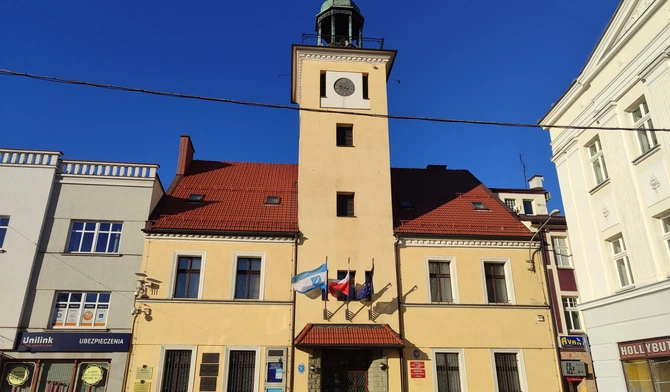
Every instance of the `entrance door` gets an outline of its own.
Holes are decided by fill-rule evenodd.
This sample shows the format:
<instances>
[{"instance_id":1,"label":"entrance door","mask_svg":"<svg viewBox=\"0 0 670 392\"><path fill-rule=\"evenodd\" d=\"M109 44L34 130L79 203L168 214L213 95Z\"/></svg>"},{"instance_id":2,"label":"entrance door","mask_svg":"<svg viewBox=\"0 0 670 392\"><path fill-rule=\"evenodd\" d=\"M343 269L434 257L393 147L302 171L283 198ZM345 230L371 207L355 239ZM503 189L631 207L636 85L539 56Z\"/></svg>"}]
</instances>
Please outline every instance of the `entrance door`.
<instances>
[{"instance_id":1,"label":"entrance door","mask_svg":"<svg viewBox=\"0 0 670 392\"><path fill-rule=\"evenodd\" d=\"M372 362L369 354L369 350L344 349L338 350L324 350L322 357L322 392L368 392L368 370Z\"/></svg>"}]
</instances>

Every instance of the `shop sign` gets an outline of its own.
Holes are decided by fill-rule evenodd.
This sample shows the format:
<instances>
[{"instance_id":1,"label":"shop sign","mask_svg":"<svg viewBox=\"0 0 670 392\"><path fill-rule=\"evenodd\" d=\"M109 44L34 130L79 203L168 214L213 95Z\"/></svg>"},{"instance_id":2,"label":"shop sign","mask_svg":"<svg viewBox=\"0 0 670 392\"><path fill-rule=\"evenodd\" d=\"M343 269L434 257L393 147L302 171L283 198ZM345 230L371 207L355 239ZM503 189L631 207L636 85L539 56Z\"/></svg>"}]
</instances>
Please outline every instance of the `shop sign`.
<instances>
[{"instance_id":1,"label":"shop sign","mask_svg":"<svg viewBox=\"0 0 670 392\"><path fill-rule=\"evenodd\" d=\"M587 377L586 367L585 363L580 361L561 361L562 372L563 376L570 377Z\"/></svg>"},{"instance_id":2,"label":"shop sign","mask_svg":"<svg viewBox=\"0 0 670 392\"><path fill-rule=\"evenodd\" d=\"M103 369L96 365L89 365L84 371L82 377L82 381L88 385L96 386L103 378Z\"/></svg>"},{"instance_id":3,"label":"shop sign","mask_svg":"<svg viewBox=\"0 0 670 392\"><path fill-rule=\"evenodd\" d=\"M28 380L30 372L27 367L23 366L16 366L11 369L7 376L7 380L9 384L15 387L20 387Z\"/></svg>"},{"instance_id":4,"label":"shop sign","mask_svg":"<svg viewBox=\"0 0 670 392\"><path fill-rule=\"evenodd\" d=\"M35 333L23 332L19 334L17 351L22 352L128 352L129 348L131 335L126 333Z\"/></svg>"},{"instance_id":5,"label":"shop sign","mask_svg":"<svg viewBox=\"0 0 670 392\"><path fill-rule=\"evenodd\" d=\"M410 361L410 370L411 378L424 378L426 377L425 368L425 362L421 361Z\"/></svg>"},{"instance_id":6,"label":"shop sign","mask_svg":"<svg viewBox=\"0 0 670 392\"><path fill-rule=\"evenodd\" d=\"M584 349L586 346L585 337L583 336L561 335L560 339L561 346L564 348L580 348Z\"/></svg>"},{"instance_id":7,"label":"shop sign","mask_svg":"<svg viewBox=\"0 0 670 392\"><path fill-rule=\"evenodd\" d=\"M664 338L660 338L630 342L618 343L619 351L621 359L635 359L653 357L663 357L670 356L670 337L666 337Z\"/></svg>"}]
</instances>

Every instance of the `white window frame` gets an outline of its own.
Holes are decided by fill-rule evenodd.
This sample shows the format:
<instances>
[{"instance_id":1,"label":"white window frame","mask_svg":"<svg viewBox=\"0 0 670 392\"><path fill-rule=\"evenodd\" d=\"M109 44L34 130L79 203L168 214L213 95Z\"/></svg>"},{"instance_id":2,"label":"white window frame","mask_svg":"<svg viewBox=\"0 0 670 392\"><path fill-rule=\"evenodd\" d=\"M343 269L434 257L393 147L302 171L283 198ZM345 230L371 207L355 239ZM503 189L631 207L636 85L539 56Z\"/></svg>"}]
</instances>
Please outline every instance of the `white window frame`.
<instances>
[{"instance_id":1,"label":"white window frame","mask_svg":"<svg viewBox=\"0 0 670 392\"><path fill-rule=\"evenodd\" d=\"M643 155L655 148L658 144L658 140L654 131L649 129L653 129L653 125L646 100L644 99L629 110L630 115L633 123L633 127L638 129L636 133L640 154ZM641 118L636 121L634 115L635 110L640 110ZM649 145L649 149L645 150L641 139L643 136L646 140L647 144Z\"/></svg>"},{"instance_id":2,"label":"white window frame","mask_svg":"<svg viewBox=\"0 0 670 392\"><path fill-rule=\"evenodd\" d=\"M630 261L625 243L623 236L620 236L610 241L610 246L612 250L613 258L614 262L613 267L615 269L615 273L618 280L619 288L624 289L631 287L633 288L635 283L631 266ZM622 280L617 263L620 260L624 260L625 270L629 284L625 285L623 284ZM616 251L614 249L615 243L619 243L622 250L620 253L613 253Z\"/></svg>"},{"instance_id":3,"label":"white window frame","mask_svg":"<svg viewBox=\"0 0 670 392\"><path fill-rule=\"evenodd\" d=\"M493 263L504 264L506 289L507 288L508 304L512 305L516 305L516 300L514 290L514 286L511 265L511 261L509 258L491 257L482 257L480 260L480 266L483 291L483 299L485 304L500 305L506 305L501 303L490 303L488 300L488 294L486 284L485 263Z\"/></svg>"},{"instance_id":4,"label":"white window frame","mask_svg":"<svg viewBox=\"0 0 670 392\"><path fill-rule=\"evenodd\" d=\"M431 350L433 381L433 390L438 392L437 364L436 358L437 354L458 354L459 376L461 388L461 392L468 392L467 380L466 365L464 349L460 348L432 348Z\"/></svg>"},{"instance_id":5,"label":"white window frame","mask_svg":"<svg viewBox=\"0 0 670 392\"><path fill-rule=\"evenodd\" d=\"M7 219L7 225L0 225L0 231L4 230L5 233L1 243L0 241L0 253L2 253L4 244L4 242L7 238L7 233L9 228L10 216L6 215L0 215L0 219Z\"/></svg>"},{"instance_id":6,"label":"white window frame","mask_svg":"<svg viewBox=\"0 0 670 392\"><path fill-rule=\"evenodd\" d=\"M102 291L88 291L66 290L57 290L55 293L50 316L49 323L49 329L81 329L85 330L94 329L106 329L109 319L112 297L112 292ZM85 308L85 304L90 303L86 301L86 294L109 294L110 296L109 302L107 302L107 312L106 321L104 326L81 326L82 313ZM77 318L77 325L73 326L59 325L55 325L55 318L57 313L58 295L62 293L68 293L68 295L75 293L82 293L82 300L79 302L80 306ZM104 304L99 302L96 299L95 305ZM73 303L68 300L67 304ZM95 318L92 323L95 324ZM66 316L67 318L67 311Z\"/></svg>"},{"instance_id":7,"label":"white window frame","mask_svg":"<svg viewBox=\"0 0 670 392\"><path fill-rule=\"evenodd\" d=\"M661 230L661 231L663 235L663 239L666 244L666 251L670 252L670 215L667 215L660 218ZM666 221L667 219L669 229L666 232L665 228L664 221Z\"/></svg>"},{"instance_id":8,"label":"white window frame","mask_svg":"<svg viewBox=\"0 0 670 392\"><path fill-rule=\"evenodd\" d=\"M266 266L266 252L234 252L232 261L231 287L230 292L230 299L236 301L264 301L265 272ZM261 260L260 282L259 297L258 299L236 299L235 297L237 274L237 263L239 258L260 258Z\"/></svg>"},{"instance_id":9,"label":"white window frame","mask_svg":"<svg viewBox=\"0 0 670 392\"><path fill-rule=\"evenodd\" d=\"M589 156L591 169L596 186L605 183L609 178L601 143L599 137L597 137L586 145L587 151ZM596 168L595 164L597 161L600 165L600 173L602 177L602 181L598 181L598 177ZM596 151L593 155L591 152L591 147L595 145Z\"/></svg>"},{"instance_id":10,"label":"white window frame","mask_svg":"<svg viewBox=\"0 0 670 392\"><path fill-rule=\"evenodd\" d=\"M524 357L523 353L523 349L490 349L490 355L492 372L492 376L494 383L495 392L500 392L498 384L496 368L495 355L497 353L511 353L516 354L519 376L520 383L522 392L529 391L527 383L526 371Z\"/></svg>"},{"instance_id":11,"label":"white window frame","mask_svg":"<svg viewBox=\"0 0 670 392\"><path fill-rule=\"evenodd\" d=\"M261 347L259 346L226 346L225 349L223 366L224 366L222 378L222 391L227 392L230 361L230 351L255 351L256 353L255 361L254 384L254 391L258 392L260 385L260 369L261 363L260 359Z\"/></svg>"},{"instance_id":12,"label":"white window frame","mask_svg":"<svg viewBox=\"0 0 670 392\"><path fill-rule=\"evenodd\" d=\"M191 360L189 376L189 381L188 390L193 391L194 386L195 374L195 370L197 359L197 346L185 345L161 345L161 349L160 353L158 369L158 378L156 381L156 391L161 391L163 378L164 378L165 352L171 350L189 350L192 352L191 356Z\"/></svg>"},{"instance_id":13,"label":"white window frame","mask_svg":"<svg viewBox=\"0 0 670 392\"><path fill-rule=\"evenodd\" d=\"M204 280L206 265L206 251L175 250L173 252L173 256L169 289L167 299L189 300L201 300L203 296ZM180 257L201 257L201 263L198 298L174 298L174 292L176 284L178 261Z\"/></svg>"},{"instance_id":14,"label":"white window frame","mask_svg":"<svg viewBox=\"0 0 670 392\"><path fill-rule=\"evenodd\" d=\"M70 254L76 254L80 253L87 254L120 254L122 242L124 221L106 221L84 220L72 220L70 226L66 247L66 252ZM116 252L99 252L94 249L96 249L98 237L101 232L100 224L110 224L110 231L105 233L110 233L110 238L108 238L108 245L111 238L111 234L116 232L111 231L112 227L111 225L117 224L121 224L121 232L119 232L119 244ZM94 223L95 226L91 249L90 251L80 251L84 236L83 233L90 232L85 229L86 223ZM85 227L81 230L82 234L78 248L79 250L70 251L69 249L71 244L74 227L75 223L83 223Z\"/></svg>"},{"instance_id":15,"label":"white window frame","mask_svg":"<svg viewBox=\"0 0 670 392\"><path fill-rule=\"evenodd\" d=\"M424 260L426 275L427 299L427 303L442 304L459 304L460 302L458 283L457 269L456 258L452 256L426 256ZM433 302L432 299L430 285L430 274L429 263L431 262L448 262L449 264L452 295L453 302Z\"/></svg>"},{"instance_id":16,"label":"white window frame","mask_svg":"<svg viewBox=\"0 0 670 392\"><path fill-rule=\"evenodd\" d=\"M579 297L575 295L561 295L561 305L563 309L563 315L566 320L564 320L566 329L570 332L583 332L583 320L581 314L577 309L577 305L579 302ZM581 328L579 329L570 328L570 325L568 325L568 321L565 315L566 312L577 313L579 320ZM564 299L574 299L574 306L566 307ZM570 319L570 324L572 324L572 319Z\"/></svg>"},{"instance_id":17,"label":"white window frame","mask_svg":"<svg viewBox=\"0 0 670 392\"><path fill-rule=\"evenodd\" d=\"M559 235L553 236L552 234L551 239L552 254L554 261L554 265L558 268L573 269L571 257L570 252L570 247L568 237ZM557 254L559 249L565 249L565 254L561 253L562 257L567 258L567 265L559 264L558 260L563 258L558 257ZM565 247L557 247L555 242L557 239L561 239L565 240Z\"/></svg>"},{"instance_id":18,"label":"white window frame","mask_svg":"<svg viewBox=\"0 0 670 392\"><path fill-rule=\"evenodd\" d=\"M515 212L517 211L516 200L517 199L509 198L505 198L504 201L508 208Z\"/></svg>"}]
</instances>

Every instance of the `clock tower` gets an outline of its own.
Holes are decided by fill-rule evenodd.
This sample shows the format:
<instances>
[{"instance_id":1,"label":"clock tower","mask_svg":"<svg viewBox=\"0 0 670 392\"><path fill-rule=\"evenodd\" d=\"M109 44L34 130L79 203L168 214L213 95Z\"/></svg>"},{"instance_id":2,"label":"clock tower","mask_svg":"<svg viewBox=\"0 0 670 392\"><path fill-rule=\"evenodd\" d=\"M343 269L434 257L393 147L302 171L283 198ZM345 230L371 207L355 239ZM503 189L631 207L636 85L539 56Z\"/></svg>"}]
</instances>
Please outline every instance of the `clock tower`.
<instances>
[{"instance_id":1,"label":"clock tower","mask_svg":"<svg viewBox=\"0 0 670 392\"><path fill-rule=\"evenodd\" d=\"M397 333L400 327L399 319L391 192L388 119L374 116L388 114L386 85L397 51L383 49L383 39L363 38L363 18L357 5L351 0L327 0L316 17L316 34L304 35L302 44L292 46L292 102L300 106L299 172L298 179L298 222L302 237L298 246L297 273L314 269L327 261L329 280L343 279L350 263L351 292L348 298L337 298L327 294L322 298L319 290L297 295L295 305L296 363L320 360L333 364L327 354L333 347L324 346L315 351L302 345L305 328L312 326L373 328L386 324ZM374 258L374 294L370 299L357 300L355 291L361 289L370 273ZM372 361L392 361L400 354L396 351L381 350L356 354ZM325 366L319 376L327 391L328 373ZM300 382L296 382L296 391L306 390ZM395 377L392 372L385 372L383 377ZM357 349L364 350L370 347L364 344ZM376 372L381 367L375 362ZM307 390L317 390L314 385Z\"/></svg>"}]
</instances>

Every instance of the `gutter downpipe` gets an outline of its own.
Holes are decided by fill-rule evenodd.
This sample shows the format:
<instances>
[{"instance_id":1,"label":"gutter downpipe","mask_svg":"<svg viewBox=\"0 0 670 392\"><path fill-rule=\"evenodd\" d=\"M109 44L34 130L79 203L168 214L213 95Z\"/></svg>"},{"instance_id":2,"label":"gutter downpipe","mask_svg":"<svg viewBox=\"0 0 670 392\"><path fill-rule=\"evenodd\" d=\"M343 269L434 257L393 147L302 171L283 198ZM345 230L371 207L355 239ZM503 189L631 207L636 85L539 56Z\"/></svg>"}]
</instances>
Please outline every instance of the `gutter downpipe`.
<instances>
[{"instance_id":1,"label":"gutter downpipe","mask_svg":"<svg viewBox=\"0 0 670 392\"><path fill-rule=\"evenodd\" d=\"M400 338L404 341L404 322L402 302L402 290L401 286L400 263L399 247L400 241L398 235L394 235L395 239L394 245L396 270L396 282L398 298L399 326L399 332ZM405 348L403 343L403 347L400 348L400 369L401 391L406 392L408 389L406 383L406 377L404 351Z\"/></svg>"},{"instance_id":2,"label":"gutter downpipe","mask_svg":"<svg viewBox=\"0 0 670 392\"><path fill-rule=\"evenodd\" d=\"M295 346L294 342L295 336L296 308L296 292L297 291L293 290L292 297L292 313L291 334L290 338L291 352L291 357L289 362L290 366L290 376L291 374L290 387L289 392L293 392L294 388L295 376L294 372L295 352ZM297 273L298 243L300 238L300 233L295 234L294 251L293 275L294 277Z\"/></svg>"},{"instance_id":3,"label":"gutter downpipe","mask_svg":"<svg viewBox=\"0 0 670 392\"><path fill-rule=\"evenodd\" d=\"M554 333L553 339L553 343L555 346L555 352L557 359L557 369L559 380L559 384L563 391L569 391L570 389L566 387L566 381L564 377L562 377L561 370L561 360L560 351L558 345L558 327L554 311L553 300L553 296L549 289L550 285L548 270L547 266L549 258L546 239L546 229L542 229L540 233L542 261L542 268L544 272L544 276L547 283L547 291L548 297L547 304L548 306Z\"/></svg>"}]
</instances>

